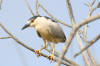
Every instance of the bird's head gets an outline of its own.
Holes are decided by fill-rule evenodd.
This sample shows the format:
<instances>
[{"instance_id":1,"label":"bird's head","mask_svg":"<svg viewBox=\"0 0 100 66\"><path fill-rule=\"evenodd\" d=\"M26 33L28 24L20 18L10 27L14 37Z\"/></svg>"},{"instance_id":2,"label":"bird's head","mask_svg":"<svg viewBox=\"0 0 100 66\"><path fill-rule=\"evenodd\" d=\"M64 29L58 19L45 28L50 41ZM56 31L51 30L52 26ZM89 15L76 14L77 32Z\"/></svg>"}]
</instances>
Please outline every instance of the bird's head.
<instances>
[{"instance_id":1,"label":"bird's head","mask_svg":"<svg viewBox=\"0 0 100 66\"><path fill-rule=\"evenodd\" d=\"M34 27L35 25L35 23L34 22L37 17L40 17L38 16L34 16L30 18L27 22L28 23L24 25L22 29L22 30L29 27Z\"/></svg>"}]
</instances>

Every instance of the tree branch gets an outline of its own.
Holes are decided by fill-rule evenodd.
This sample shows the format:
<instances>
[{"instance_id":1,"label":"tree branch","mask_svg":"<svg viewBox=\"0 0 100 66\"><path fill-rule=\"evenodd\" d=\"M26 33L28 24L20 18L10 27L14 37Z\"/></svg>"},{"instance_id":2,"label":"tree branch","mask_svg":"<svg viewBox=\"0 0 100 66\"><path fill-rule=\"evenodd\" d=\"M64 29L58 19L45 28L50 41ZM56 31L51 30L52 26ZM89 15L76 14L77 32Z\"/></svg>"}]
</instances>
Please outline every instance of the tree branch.
<instances>
[{"instance_id":1,"label":"tree branch","mask_svg":"<svg viewBox=\"0 0 100 66\"><path fill-rule=\"evenodd\" d=\"M61 60L67 52L68 51L68 47L69 47L74 37L74 36L79 28L84 25L88 23L92 22L97 19L100 19L100 14L96 14L96 15L89 17L81 21L77 24L74 26L72 30L68 36L67 41L66 39L65 45L62 50L62 54L61 54L59 62L61 62ZM57 66L58 65L59 66L59 64L55 65Z\"/></svg>"},{"instance_id":2,"label":"tree branch","mask_svg":"<svg viewBox=\"0 0 100 66\"><path fill-rule=\"evenodd\" d=\"M96 15L88 17L84 19L77 24L76 23L77 29L82 26L86 24L94 21L98 19L100 19L100 14L96 14Z\"/></svg>"},{"instance_id":3,"label":"tree branch","mask_svg":"<svg viewBox=\"0 0 100 66\"><path fill-rule=\"evenodd\" d=\"M55 17L49 12L47 11L49 10L45 9L43 5L39 2L38 2L40 7L53 19L58 22L68 27L72 28L73 27L60 20Z\"/></svg>"},{"instance_id":4,"label":"tree branch","mask_svg":"<svg viewBox=\"0 0 100 66\"><path fill-rule=\"evenodd\" d=\"M70 1L71 0L66 0L66 4L68 11L69 16L72 24L74 27L75 21L75 19L73 13L72 7Z\"/></svg>"},{"instance_id":5,"label":"tree branch","mask_svg":"<svg viewBox=\"0 0 100 66\"><path fill-rule=\"evenodd\" d=\"M76 36L78 38L76 38L79 46L81 50L83 47L83 46L81 38L79 34L78 33L77 31ZM86 55L86 53L82 53L83 59L85 63L86 66L90 66L89 60L88 59Z\"/></svg>"},{"instance_id":6,"label":"tree branch","mask_svg":"<svg viewBox=\"0 0 100 66\"><path fill-rule=\"evenodd\" d=\"M90 17L94 11L98 8L98 3L97 6L93 8L93 6L96 0L91 0L93 1L88 4L89 10L88 17ZM86 41L87 41L87 31L88 25L87 23L84 27L84 31L83 35L84 35L83 39ZM87 49L87 53L89 57L90 60L94 66L96 66L95 62L92 56L91 57L91 53L90 53L89 49ZM88 43L86 43L86 44L87 44Z\"/></svg>"},{"instance_id":7,"label":"tree branch","mask_svg":"<svg viewBox=\"0 0 100 66\"><path fill-rule=\"evenodd\" d=\"M0 39L8 39L12 37L10 37L0 37Z\"/></svg>"},{"instance_id":8,"label":"tree branch","mask_svg":"<svg viewBox=\"0 0 100 66\"><path fill-rule=\"evenodd\" d=\"M67 53L68 48L70 45L72 41L72 40L74 38L74 36L76 33L77 30L78 30L80 27L78 29L73 26L77 26L75 25L75 20L73 15L72 6L71 7L70 0L66 0L66 3L67 3L67 8L68 8L69 15L72 23L72 30L69 35L68 38L67 38L68 40L66 40L66 43L65 46L63 47L63 49L62 49L62 54L60 55L58 62L57 62L56 66L60 66L60 62L61 62L61 60L65 54L65 53ZM87 60L86 63L88 62L88 59L86 58L86 55L83 54L84 59ZM79 35L78 33L76 36L78 37ZM81 46L83 46L81 45ZM79 38L78 39L79 39Z\"/></svg>"},{"instance_id":9,"label":"tree branch","mask_svg":"<svg viewBox=\"0 0 100 66\"><path fill-rule=\"evenodd\" d=\"M33 52L34 52L36 51L32 48L28 46L24 43L22 42L10 33L0 22L1 29L2 28L11 38L19 44L26 48L27 49ZM48 55L41 53L41 57L42 56L48 59ZM68 65L69 66L69 64L63 61L61 63L65 65ZM55 58L54 61L56 62L58 59Z\"/></svg>"},{"instance_id":10,"label":"tree branch","mask_svg":"<svg viewBox=\"0 0 100 66\"><path fill-rule=\"evenodd\" d=\"M32 15L33 17L34 15L34 14L27 0L25 0L25 2L28 8Z\"/></svg>"},{"instance_id":11,"label":"tree branch","mask_svg":"<svg viewBox=\"0 0 100 66\"><path fill-rule=\"evenodd\" d=\"M93 39L94 40L89 41L85 48L84 48L74 55L75 58L77 56L86 50L91 46L97 41L100 39L100 34Z\"/></svg>"},{"instance_id":12,"label":"tree branch","mask_svg":"<svg viewBox=\"0 0 100 66\"><path fill-rule=\"evenodd\" d=\"M3 0L0 0L0 8L1 10L2 1Z\"/></svg>"},{"instance_id":13,"label":"tree branch","mask_svg":"<svg viewBox=\"0 0 100 66\"><path fill-rule=\"evenodd\" d=\"M77 64L71 60L67 58L64 56L63 60L67 61L70 65L70 66L74 66L72 65L77 66L79 65ZM56 51L55 52L55 56L59 57L60 53ZM51 51L47 49L46 50L50 53L52 53L52 48Z\"/></svg>"},{"instance_id":14,"label":"tree branch","mask_svg":"<svg viewBox=\"0 0 100 66\"><path fill-rule=\"evenodd\" d=\"M36 15L39 15L39 10L38 12L39 7L38 0L34 0L36 1L36 10L35 8L36 12Z\"/></svg>"},{"instance_id":15,"label":"tree branch","mask_svg":"<svg viewBox=\"0 0 100 66\"><path fill-rule=\"evenodd\" d=\"M100 14L97 14L97 15L89 17L81 21L77 24L74 26L72 30L68 36L68 37L65 42L65 44L61 52L62 52L61 57L60 55L59 59L60 57L59 62L61 62L61 60L67 52L68 51L68 47L69 47L74 37L74 36L79 28L84 25L88 23L92 22L97 19L100 19ZM58 65L59 66L59 64L55 65L57 66Z\"/></svg>"},{"instance_id":16,"label":"tree branch","mask_svg":"<svg viewBox=\"0 0 100 66\"><path fill-rule=\"evenodd\" d=\"M62 52L59 56L59 58L56 64L54 65L56 66L60 66L61 62L61 60L62 60L64 56L67 51L67 50L70 45L70 43L71 43L74 36L74 32L72 31L70 34L68 37L69 38L68 42L66 39L66 43L69 43L67 45L63 47ZM72 8L70 2L70 0L66 0L66 4L67 4L68 11L70 18L70 19L72 23L72 30L73 30L73 28L75 24L75 20L73 15ZM71 34L72 36L70 36ZM71 38L70 39L70 37L71 37ZM72 35L72 34L73 34L73 35Z\"/></svg>"}]
</instances>

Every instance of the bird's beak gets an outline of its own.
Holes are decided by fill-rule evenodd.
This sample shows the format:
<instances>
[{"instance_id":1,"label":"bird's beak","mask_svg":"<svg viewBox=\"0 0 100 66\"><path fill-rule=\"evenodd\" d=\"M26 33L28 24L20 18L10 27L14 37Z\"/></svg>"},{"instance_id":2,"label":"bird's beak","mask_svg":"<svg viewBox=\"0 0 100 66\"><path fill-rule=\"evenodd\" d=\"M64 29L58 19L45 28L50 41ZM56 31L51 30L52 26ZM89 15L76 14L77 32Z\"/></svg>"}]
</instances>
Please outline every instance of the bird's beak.
<instances>
[{"instance_id":1,"label":"bird's beak","mask_svg":"<svg viewBox=\"0 0 100 66\"><path fill-rule=\"evenodd\" d=\"M30 26L31 25L27 24L22 28L22 30Z\"/></svg>"}]
</instances>

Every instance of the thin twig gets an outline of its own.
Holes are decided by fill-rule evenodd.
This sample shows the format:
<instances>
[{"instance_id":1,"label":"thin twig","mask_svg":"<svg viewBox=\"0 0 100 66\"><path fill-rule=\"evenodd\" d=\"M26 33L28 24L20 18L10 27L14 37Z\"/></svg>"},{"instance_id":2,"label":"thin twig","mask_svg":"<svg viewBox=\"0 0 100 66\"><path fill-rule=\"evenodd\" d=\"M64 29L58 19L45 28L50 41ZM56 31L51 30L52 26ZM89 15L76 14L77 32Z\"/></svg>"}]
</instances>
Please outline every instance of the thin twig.
<instances>
[{"instance_id":1,"label":"thin twig","mask_svg":"<svg viewBox=\"0 0 100 66\"><path fill-rule=\"evenodd\" d=\"M100 38L100 34L93 39L94 40L89 41L87 45L84 47L86 48L84 48L74 55L74 57L76 57L80 54L86 50L94 44L96 43L94 42L97 42Z\"/></svg>"},{"instance_id":2,"label":"thin twig","mask_svg":"<svg viewBox=\"0 0 100 66\"><path fill-rule=\"evenodd\" d=\"M39 7L38 0L34 0L36 1L36 10L35 8L36 12L36 15L39 15L39 10L38 12Z\"/></svg>"},{"instance_id":3,"label":"thin twig","mask_svg":"<svg viewBox=\"0 0 100 66\"><path fill-rule=\"evenodd\" d=\"M92 2L88 5L93 6L96 0L92 0Z\"/></svg>"},{"instance_id":4,"label":"thin twig","mask_svg":"<svg viewBox=\"0 0 100 66\"><path fill-rule=\"evenodd\" d=\"M10 37L0 37L0 39L8 39L12 37Z\"/></svg>"},{"instance_id":5,"label":"thin twig","mask_svg":"<svg viewBox=\"0 0 100 66\"><path fill-rule=\"evenodd\" d=\"M95 10L98 8L98 3L97 6L93 8L93 6L96 0L91 0L93 1L88 4L89 6L88 5L89 9L88 17L90 17L94 11ZM88 50L90 49L87 49L87 53L91 62L92 62L93 66L96 66L95 62L92 56L91 55L90 51ZM88 25L87 23L84 27L84 31L83 35L84 35L83 39L86 41L87 41L87 31ZM88 43L86 43L86 44L87 44Z\"/></svg>"},{"instance_id":6,"label":"thin twig","mask_svg":"<svg viewBox=\"0 0 100 66\"><path fill-rule=\"evenodd\" d=\"M100 19L100 13L98 14L97 14L93 16L88 17L84 19L77 24L76 23L77 28L78 28L86 24L91 23L92 20L92 22L98 19Z\"/></svg>"},{"instance_id":7,"label":"thin twig","mask_svg":"<svg viewBox=\"0 0 100 66\"><path fill-rule=\"evenodd\" d=\"M88 56L89 56L91 61L93 65L93 66L97 66L94 59L91 54L88 48L87 50Z\"/></svg>"},{"instance_id":8,"label":"thin twig","mask_svg":"<svg viewBox=\"0 0 100 66\"><path fill-rule=\"evenodd\" d=\"M0 8L1 10L2 1L3 0L0 0Z\"/></svg>"},{"instance_id":9,"label":"thin twig","mask_svg":"<svg viewBox=\"0 0 100 66\"><path fill-rule=\"evenodd\" d=\"M49 12L48 11L45 7L44 9L44 6L39 2L38 2L40 7L52 18L56 21L68 27L72 28L73 27L60 20L55 17Z\"/></svg>"},{"instance_id":10,"label":"thin twig","mask_svg":"<svg viewBox=\"0 0 100 66\"><path fill-rule=\"evenodd\" d=\"M75 24L75 20L72 8L70 1L71 0L66 0L66 4L68 11L68 13L73 27Z\"/></svg>"},{"instance_id":11,"label":"thin twig","mask_svg":"<svg viewBox=\"0 0 100 66\"><path fill-rule=\"evenodd\" d=\"M77 38L76 38L79 46L81 50L83 48L82 41L80 35L79 36L78 31L76 34ZM83 59L85 63L85 66L90 66L89 60L88 59L85 53L82 53Z\"/></svg>"},{"instance_id":12,"label":"thin twig","mask_svg":"<svg viewBox=\"0 0 100 66\"><path fill-rule=\"evenodd\" d=\"M25 0L25 2L28 8L32 15L33 17L34 15L34 14L27 0Z\"/></svg>"},{"instance_id":13,"label":"thin twig","mask_svg":"<svg viewBox=\"0 0 100 66\"><path fill-rule=\"evenodd\" d=\"M98 4L98 8L100 8L100 1Z\"/></svg>"}]
</instances>

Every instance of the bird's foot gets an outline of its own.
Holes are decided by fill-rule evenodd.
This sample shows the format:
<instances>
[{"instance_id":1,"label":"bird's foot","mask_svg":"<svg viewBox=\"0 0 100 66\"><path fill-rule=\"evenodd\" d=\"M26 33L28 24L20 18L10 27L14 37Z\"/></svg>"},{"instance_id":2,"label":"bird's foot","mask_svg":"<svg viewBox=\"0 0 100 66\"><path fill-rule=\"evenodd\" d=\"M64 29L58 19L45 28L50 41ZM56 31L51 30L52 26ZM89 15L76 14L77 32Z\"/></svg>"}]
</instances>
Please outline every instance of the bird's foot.
<instances>
[{"instance_id":1,"label":"bird's foot","mask_svg":"<svg viewBox=\"0 0 100 66\"><path fill-rule=\"evenodd\" d=\"M52 61L50 62L54 61L54 54L51 55L47 57L49 58L48 59Z\"/></svg>"},{"instance_id":2,"label":"bird's foot","mask_svg":"<svg viewBox=\"0 0 100 66\"><path fill-rule=\"evenodd\" d=\"M35 54L38 56L41 56L41 50L35 50Z\"/></svg>"}]
</instances>

